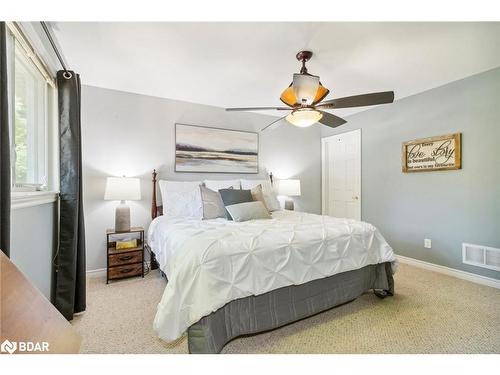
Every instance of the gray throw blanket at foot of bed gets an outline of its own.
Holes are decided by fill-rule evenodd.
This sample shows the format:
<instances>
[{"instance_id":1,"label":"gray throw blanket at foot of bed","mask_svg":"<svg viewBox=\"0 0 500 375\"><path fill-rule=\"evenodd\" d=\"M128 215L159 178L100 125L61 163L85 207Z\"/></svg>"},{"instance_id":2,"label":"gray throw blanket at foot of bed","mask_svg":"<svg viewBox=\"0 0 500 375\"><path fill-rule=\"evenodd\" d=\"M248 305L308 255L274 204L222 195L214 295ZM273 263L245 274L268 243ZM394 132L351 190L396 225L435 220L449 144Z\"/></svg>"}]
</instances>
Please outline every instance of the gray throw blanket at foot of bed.
<instances>
[{"instance_id":1,"label":"gray throw blanket at foot of bed","mask_svg":"<svg viewBox=\"0 0 500 375\"><path fill-rule=\"evenodd\" d=\"M390 263L383 263L375 265L369 265L362 268L311 281L300 285L294 285L274 290L258 296L251 296L231 301L221 308L192 325L188 331L188 343L190 353L219 353L226 343L239 336L268 331L313 315L353 300L369 290L384 291L376 294L382 297L394 294L394 284Z\"/></svg>"}]
</instances>

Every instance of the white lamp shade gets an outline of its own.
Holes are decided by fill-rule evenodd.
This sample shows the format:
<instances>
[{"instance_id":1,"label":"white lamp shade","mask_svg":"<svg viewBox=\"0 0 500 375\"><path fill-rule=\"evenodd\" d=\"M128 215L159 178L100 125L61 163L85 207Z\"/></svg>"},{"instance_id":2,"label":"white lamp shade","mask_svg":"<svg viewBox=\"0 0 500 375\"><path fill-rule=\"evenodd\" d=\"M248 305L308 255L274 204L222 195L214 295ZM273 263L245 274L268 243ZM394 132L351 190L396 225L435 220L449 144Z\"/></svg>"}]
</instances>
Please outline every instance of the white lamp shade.
<instances>
[{"instance_id":1,"label":"white lamp shade","mask_svg":"<svg viewBox=\"0 0 500 375\"><path fill-rule=\"evenodd\" d=\"M284 180L279 180L278 187L278 193L279 195L290 196L300 196L301 194L300 180L296 179L288 179Z\"/></svg>"},{"instance_id":2,"label":"white lamp shade","mask_svg":"<svg viewBox=\"0 0 500 375\"><path fill-rule=\"evenodd\" d=\"M114 177L108 177L106 183L105 193L104 198L106 200L141 200L140 182L140 178Z\"/></svg>"}]
</instances>

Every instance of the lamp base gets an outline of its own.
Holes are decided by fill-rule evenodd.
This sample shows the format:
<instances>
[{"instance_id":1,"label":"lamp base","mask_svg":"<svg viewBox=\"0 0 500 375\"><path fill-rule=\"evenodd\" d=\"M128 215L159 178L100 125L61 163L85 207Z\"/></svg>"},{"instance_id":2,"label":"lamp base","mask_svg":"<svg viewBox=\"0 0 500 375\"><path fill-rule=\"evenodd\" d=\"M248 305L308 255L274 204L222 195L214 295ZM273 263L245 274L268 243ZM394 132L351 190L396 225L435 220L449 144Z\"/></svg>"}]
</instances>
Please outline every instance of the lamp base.
<instances>
[{"instance_id":1,"label":"lamp base","mask_svg":"<svg viewBox=\"0 0 500 375\"><path fill-rule=\"evenodd\" d=\"M285 209L288 210L294 210L294 201L292 200L286 200L285 203Z\"/></svg>"},{"instance_id":2,"label":"lamp base","mask_svg":"<svg viewBox=\"0 0 500 375\"><path fill-rule=\"evenodd\" d=\"M120 232L125 232L130 231L130 210L129 206L126 205L124 201L123 201L116 207L115 216L115 231Z\"/></svg>"}]
</instances>

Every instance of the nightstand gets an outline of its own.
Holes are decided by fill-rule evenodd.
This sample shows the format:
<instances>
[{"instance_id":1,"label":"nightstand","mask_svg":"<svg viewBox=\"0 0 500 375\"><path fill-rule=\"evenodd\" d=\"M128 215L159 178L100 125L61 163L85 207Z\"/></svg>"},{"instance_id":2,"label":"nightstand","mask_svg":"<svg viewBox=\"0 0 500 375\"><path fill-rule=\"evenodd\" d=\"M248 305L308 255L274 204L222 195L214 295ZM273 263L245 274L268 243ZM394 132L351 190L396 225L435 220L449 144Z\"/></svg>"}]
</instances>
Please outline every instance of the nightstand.
<instances>
[{"instance_id":1,"label":"nightstand","mask_svg":"<svg viewBox=\"0 0 500 375\"><path fill-rule=\"evenodd\" d=\"M123 232L118 232L113 229L108 229L106 232L107 256L107 285L111 279L113 280L139 276L144 277L144 229L141 227L132 227L129 231ZM137 247L116 250L116 240L112 240L112 236L124 235L125 233L133 236L137 236Z\"/></svg>"}]
</instances>

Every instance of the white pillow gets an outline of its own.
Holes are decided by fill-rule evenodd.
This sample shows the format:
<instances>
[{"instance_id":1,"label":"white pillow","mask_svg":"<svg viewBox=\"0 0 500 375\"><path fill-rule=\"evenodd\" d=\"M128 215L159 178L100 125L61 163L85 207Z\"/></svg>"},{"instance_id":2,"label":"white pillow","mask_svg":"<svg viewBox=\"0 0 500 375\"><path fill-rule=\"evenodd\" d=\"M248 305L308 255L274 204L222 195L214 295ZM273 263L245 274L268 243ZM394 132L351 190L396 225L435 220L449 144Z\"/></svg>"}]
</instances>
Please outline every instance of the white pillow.
<instances>
[{"instance_id":1,"label":"white pillow","mask_svg":"<svg viewBox=\"0 0 500 375\"><path fill-rule=\"evenodd\" d=\"M185 182L160 180L159 185L162 198L163 210L164 214L170 216L203 219L203 207L200 190L201 181Z\"/></svg>"},{"instance_id":2,"label":"white pillow","mask_svg":"<svg viewBox=\"0 0 500 375\"><path fill-rule=\"evenodd\" d=\"M203 181L206 187L214 191L217 191L221 189L227 189L232 187L234 189L240 189L240 180L205 180Z\"/></svg>"},{"instance_id":3,"label":"white pillow","mask_svg":"<svg viewBox=\"0 0 500 375\"><path fill-rule=\"evenodd\" d=\"M251 189L260 184L262 187L262 191L264 198L265 203L267 208L271 211L276 211L282 209L274 191L273 187L268 179L252 180L247 180L241 179L241 189L248 190L246 189Z\"/></svg>"}]
</instances>

